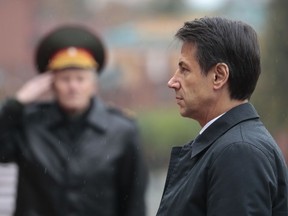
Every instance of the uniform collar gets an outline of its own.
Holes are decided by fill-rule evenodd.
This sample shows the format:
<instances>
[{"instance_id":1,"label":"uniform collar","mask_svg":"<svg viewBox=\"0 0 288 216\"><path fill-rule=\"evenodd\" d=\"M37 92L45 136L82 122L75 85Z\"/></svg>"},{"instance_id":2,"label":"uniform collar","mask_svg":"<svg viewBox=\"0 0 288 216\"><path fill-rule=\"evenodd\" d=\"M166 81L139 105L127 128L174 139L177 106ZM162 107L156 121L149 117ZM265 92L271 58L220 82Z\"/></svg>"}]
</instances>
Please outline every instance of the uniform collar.
<instances>
[{"instance_id":1,"label":"uniform collar","mask_svg":"<svg viewBox=\"0 0 288 216\"><path fill-rule=\"evenodd\" d=\"M257 112L251 103L245 103L235 107L228 111L209 126L202 134L198 135L196 139L194 140L192 148L192 153L191 157L193 158L211 145L221 136L228 131L228 130L241 122L253 119L256 119L260 117L257 113Z\"/></svg>"},{"instance_id":2,"label":"uniform collar","mask_svg":"<svg viewBox=\"0 0 288 216\"><path fill-rule=\"evenodd\" d=\"M109 121L109 114L105 105L102 101L102 100L98 98L94 98L93 102L92 107L89 113L88 112L87 120L90 124L90 125L95 127L103 132L104 132L107 130Z\"/></svg>"},{"instance_id":3,"label":"uniform collar","mask_svg":"<svg viewBox=\"0 0 288 216\"><path fill-rule=\"evenodd\" d=\"M97 98L93 98L90 110L87 115L86 120L87 121L89 125L102 132L106 131L108 127L109 118L109 114L107 111L107 109L101 99ZM63 120L63 115L60 110L56 102L52 106L52 110L51 108L49 114L47 113L49 117L46 122L49 126L53 126L58 124L62 122Z\"/></svg>"}]
</instances>

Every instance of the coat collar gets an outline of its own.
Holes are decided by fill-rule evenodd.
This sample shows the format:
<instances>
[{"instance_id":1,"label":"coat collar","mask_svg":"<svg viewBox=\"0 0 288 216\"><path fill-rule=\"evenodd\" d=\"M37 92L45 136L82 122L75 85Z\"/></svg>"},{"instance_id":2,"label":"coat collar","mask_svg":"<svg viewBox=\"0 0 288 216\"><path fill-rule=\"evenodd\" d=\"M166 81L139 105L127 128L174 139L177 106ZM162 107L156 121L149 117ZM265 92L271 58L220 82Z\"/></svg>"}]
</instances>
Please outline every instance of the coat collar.
<instances>
[{"instance_id":1,"label":"coat collar","mask_svg":"<svg viewBox=\"0 0 288 216\"><path fill-rule=\"evenodd\" d=\"M105 105L102 101L102 100L97 98L93 98L91 108L87 116L87 120L88 124L94 127L102 132L106 131L108 127L109 118L109 114ZM49 118L46 122L48 126L52 126L59 124L62 120L63 122L63 115L59 109L57 104L55 102L52 106L52 108L49 113Z\"/></svg>"},{"instance_id":2,"label":"coat collar","mask_svg":"<svg viewBox=\"0 0 288 216\"><path fill-rule=\"evenodd\" d=\"M109 121L109 114L105 105L102 101L102 100L94 98L92 108L89 113L87 119L90 124L98 129L99 129L104 132L107 130Z\"/></svg>"},{"instance_id":3,"label":"coat collar","mask_svg":"<svg viewBox=\"0 0 288 216\"><path fill-rule=\"evenodd\" d=\"M260 117L257 113L257 112L251 103L246 103L235 107L228 111L222 116L209 126L202 134L198 135L196 139L194 140L192 148L192 153L191 157L193 158L211 145L221 136L228 131L228 130L241 122L253 119L256 119Z\"/></svg>"}]
</instances>

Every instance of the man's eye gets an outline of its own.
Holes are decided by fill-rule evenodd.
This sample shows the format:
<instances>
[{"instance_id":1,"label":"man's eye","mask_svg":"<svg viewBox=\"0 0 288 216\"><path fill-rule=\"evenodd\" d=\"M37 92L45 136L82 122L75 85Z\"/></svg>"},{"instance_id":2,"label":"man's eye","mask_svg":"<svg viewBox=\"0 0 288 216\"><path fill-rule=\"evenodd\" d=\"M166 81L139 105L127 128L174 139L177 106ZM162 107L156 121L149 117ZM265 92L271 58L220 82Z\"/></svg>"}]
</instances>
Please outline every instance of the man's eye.
<instances>
[{"instance_id":1,"label":"man's eye","mask_svg":"<svg viewBox=\"0 0 288 216\"><path fill-rule=\"evenodd\" d=\"M185 73L188 72L188 69L183 67L180 67L180 71L181 73Z\"/></svg>"}]
</instances>

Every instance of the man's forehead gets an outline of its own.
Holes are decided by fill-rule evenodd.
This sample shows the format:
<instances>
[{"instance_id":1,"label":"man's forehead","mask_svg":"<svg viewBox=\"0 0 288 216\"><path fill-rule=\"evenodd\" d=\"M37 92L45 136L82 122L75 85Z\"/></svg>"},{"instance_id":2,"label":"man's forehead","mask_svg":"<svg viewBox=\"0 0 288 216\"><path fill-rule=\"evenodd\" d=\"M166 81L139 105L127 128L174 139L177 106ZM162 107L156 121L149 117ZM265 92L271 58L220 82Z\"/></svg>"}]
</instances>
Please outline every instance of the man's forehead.
<instances>
[{"instance_id":1,"label":"man's forehead","mask_svg":"<svg viewBox=\"0 0 288 216\"><path fill-rule=\"evenodd\" d=\"M197 49L196 45L189 43L183 43L180 54L179 59L179 63L183 61L185 62L185 59L190 59L194 57L196 57L196 53Z\"/></svg>"},{"instance_id":2,"label":"man's forehead","mask_svg":"<svg viewBox=\"0 0 288 216\"><path fill-rule=\"evenodd\" d=\"M190 42L183 42L181 48L181 53L186 52L194 52L192 53L196 52L197 48L197 44Z\"/></svg>"}]
</instances>

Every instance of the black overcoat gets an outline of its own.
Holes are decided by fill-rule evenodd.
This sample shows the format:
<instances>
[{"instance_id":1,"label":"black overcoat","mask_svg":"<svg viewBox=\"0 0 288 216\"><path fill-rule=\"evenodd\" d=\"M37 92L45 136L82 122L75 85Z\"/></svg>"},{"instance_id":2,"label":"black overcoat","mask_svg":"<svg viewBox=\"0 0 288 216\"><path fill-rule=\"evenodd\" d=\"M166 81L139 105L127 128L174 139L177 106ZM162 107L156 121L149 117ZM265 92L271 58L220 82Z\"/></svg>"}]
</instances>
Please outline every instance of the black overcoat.
<instances>
[{"instance_id":1,"label":"black overcoat","mask_svg":"<svg viewBox=\"0 0 288 216\"><path fill-rule=\"evenodd\" d=\"M145 216L145 210L144 201L146 181L146 170L140 148L137 127L134 121L126 117L115 109L108 108L99 99L95 99L85 124L81 126L81 132L72 139L65 136L63 124L63 117L55 103L29 105L24 107L16 101L12 99L5 101L0 110L0 162L16 162L19 168L15 216L66 216L70 215L87 216Z\"/></svg>"},{"instance_id":2,"label":"black overcoat","mask_svg":"<svg viewBox=\"0 0 288 216\"><path fill-rule=\"evenodd\" d=\"M249 102L238 106L227 112L206 129L196 140L182 147L177 147L173 148L168 172L163 195L157 216L288 216L288 201L287 196L288 190L287 169L281 152L273 139L260 120L258 115L253 107Z\"/></svg>"}]
</instances>

